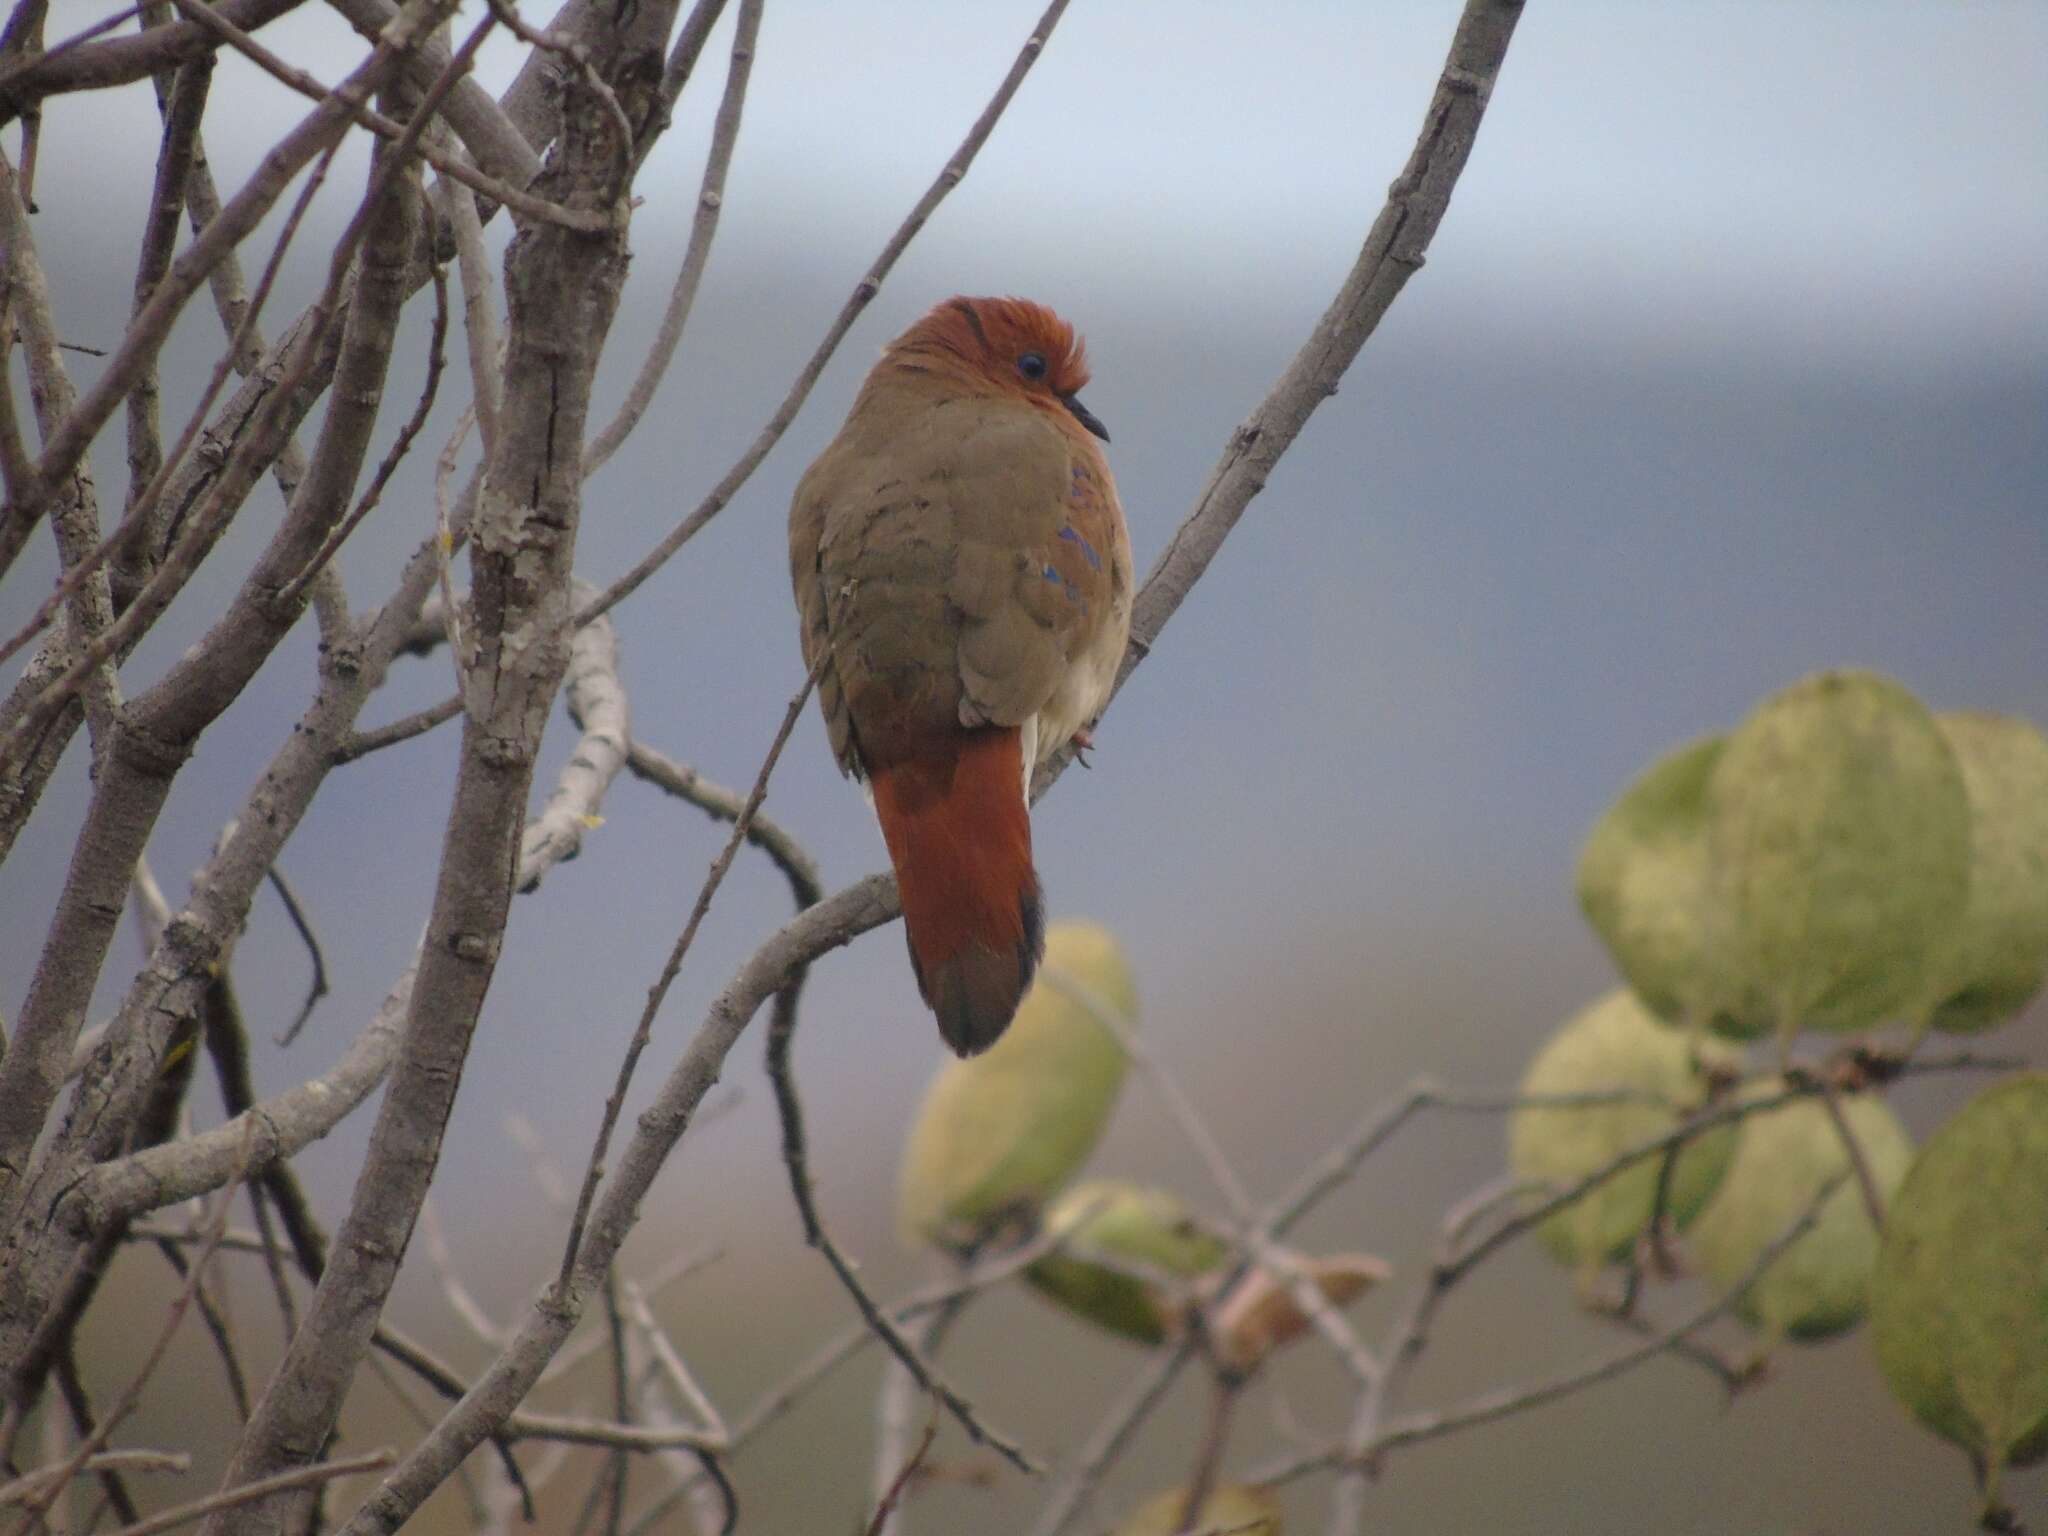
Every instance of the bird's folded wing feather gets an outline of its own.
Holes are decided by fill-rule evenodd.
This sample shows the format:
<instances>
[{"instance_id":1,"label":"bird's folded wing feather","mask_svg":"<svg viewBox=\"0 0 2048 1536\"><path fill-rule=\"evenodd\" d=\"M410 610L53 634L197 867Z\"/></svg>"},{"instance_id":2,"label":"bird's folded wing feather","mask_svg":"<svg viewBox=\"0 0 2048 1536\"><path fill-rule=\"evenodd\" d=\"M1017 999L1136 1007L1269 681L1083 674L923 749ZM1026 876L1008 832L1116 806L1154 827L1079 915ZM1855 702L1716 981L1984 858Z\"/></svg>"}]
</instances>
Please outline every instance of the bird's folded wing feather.
<instances>
[{"instance_id":1,"label":"bird's folded wing feather","mask_svg":"<svg viewBox=\"0 0 2048 1536\"><path fill-rule=\"evenodd\" d=\"M955 724L1020 725L1047 703L1072 661L1112 624L1114 492L1090 454L1041 411L1000 401L958 399L920 406L896 431L874 411L860 413L800 485L791 520L791 552L808 662L831 648L820 689L835 750L849 770Z\"/></svg>"}]
</instances>

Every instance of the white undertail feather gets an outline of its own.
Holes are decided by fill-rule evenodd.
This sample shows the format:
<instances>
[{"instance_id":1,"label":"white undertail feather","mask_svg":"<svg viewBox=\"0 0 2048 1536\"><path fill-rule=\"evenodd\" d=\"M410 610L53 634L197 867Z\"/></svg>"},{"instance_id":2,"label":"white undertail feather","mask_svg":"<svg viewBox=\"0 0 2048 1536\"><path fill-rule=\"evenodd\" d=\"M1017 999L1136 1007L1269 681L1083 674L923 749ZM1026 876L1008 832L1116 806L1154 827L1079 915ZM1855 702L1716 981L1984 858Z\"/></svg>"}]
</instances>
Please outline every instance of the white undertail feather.
<instances>
[{"instance_id":1,"label":"white undertail feather","mask_svg":"<svg viewBox=\"0 0 2048 1536\"><path fill-rule=\"evenodd\" d=\"M1028 808L1031 783L1038 761L1038 746L1040 731L1040 714L1034 713L1023 721L1020 728L1021 739L1022 791Z\"/></svg>"}]
</instances>

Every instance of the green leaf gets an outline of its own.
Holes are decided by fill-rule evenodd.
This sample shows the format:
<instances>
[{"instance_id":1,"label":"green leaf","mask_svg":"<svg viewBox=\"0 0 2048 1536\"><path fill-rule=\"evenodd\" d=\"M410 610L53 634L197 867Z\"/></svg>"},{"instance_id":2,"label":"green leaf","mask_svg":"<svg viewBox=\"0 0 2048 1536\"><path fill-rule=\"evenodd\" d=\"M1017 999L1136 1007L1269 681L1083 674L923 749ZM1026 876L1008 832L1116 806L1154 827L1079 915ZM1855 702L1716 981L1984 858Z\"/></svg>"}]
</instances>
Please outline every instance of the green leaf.
<instances>
[{"instance_id":1,"label":"green leaf","mask_svg":"<svg viewBox=\"0 0 2048 1536\"><path fill-rule=\"evenodd\" d=\"M1606 1105L1519 1109L1509 1121L1509 1166L1514 1175L1554 1186L1578 1181L1632 1147L1671 1130L1707 1097L1708 1083L1701 1065L1733 1066L1733 1052L1660 1023L1628 989L1616 989L1565 1023L1534 1058L1520 1085L1523 1095L1570 1095L1619 1091L1642 1096L1642 1101ZM1548 1219L1537 1229L1540 1240L1562 1262L1581 1267L1628 1258L1654 1207L1660 1160L1651 1157L1632 1165ZM1735 1140L1733 1127L1721 1126L1694 1140L1679 1156L1668 1191L1667 1211L1680 1226L1692 1220L1721 1177Z\"/></svg>"},{"instance_id":2,"label":"green leaf","mask_svg":"<svg viewBox=\"0 0 2048 1536\"><path fill-rule=\"evenodd\" d=\"M2035 1073L2004 1081L1982 1093L1930 1138L1892 1203L1872 1291L1873 1339L1880 1367L1898 1398L1930 1429L1968 1450L1985 1475L1987 1497L1995 1501L2000 1464L2023 1465L2048 1454L2048 1074Z\"/></svg>"},{"instance_id":3,"label":"green leaf","mask_svg":"<svg viewBox=\"0 0 2048 1536\"><path fill-rule=\"evenodd\" d=\"M1863 1315L1879 1242L1841 1137L1824 1103L1808 1098L1742 1120L1734 1154L1717 1191L1689 1233L1689 1246L1710 1279L1725 1292L1747 1275L1766 1248L1786 1232L1831 1181L1849 1174L1822 1205L1815 1227L1784 1251L1734 1306L1737 1317L1772 1338L1818 1339L1852 1328ZM1912 1144L1898 1118L1881 1099L1862 1094L1841 1100L1844 1117L1882 1200L1897 1188L1912 1157ZM1762 1096L1781 1090L1773 1081L1753 1090Z\"/></svg>"},{"instance_id":4,"label":"green leaf","mask_svg":"<svg viewBox=\"0 0 2048 1536\"><path fill-rule=\"evenodd\" d=\"M1046 1231L1063 1239L1063 1247L1039 1260L1026 1271L1027 1282L1072 1313L1111 1332L1148 1344L1157 1344L1180 1329L1181 1319L1177 1304L1149 1274L1189 1281L1219 1269L1231 1255L1226 1243L1200 1226L1186 1206L1169 1192L1100 1179L1075 1185L1046 1214Z\"/></svg>"},{"instance_id":5,"label":"green leaf","mask_svg":"<svg viewBox=\"0 0 2048 1536\"><path fill-rule=\"evenodd\" d=\"M1664 756L1632 784L1594 827L1581 851L1576 887L1583 911L1627 980L1650 1009L1669 1020L1685 1017L1702 1000L1703 949L1702 904L1707 881L1706 785L1726 742L1719 736L1688 744Z\"/></svg>"},{"instance_id":6,"label":"green leaf","mask_svg":"<svg viewBox=\"0 0 2048 1536\"><path fill-rule=\"evenodd\" d=\"M2048 980L2048 740L2025 719L1969 713L1940 716L1937 721L1958 758L1970 807L1972 859L1968 901L1937 968L1929 1019L1934 1028L1957 1033L1989 1028L2015 1016Z\"/></svg>"},{"instance_id":7,"label":"green leaf","mask_svg":"<svg viewBox=\"0 0 2048 1536\"><path fill-rule=\"evenodd\" d=\"M941 1247L970 1249L1007 1220L1030 1220L1088 1159L1116 1102L1127 1067L1125 1047L1092 1013L1044 980L1042 972L1008 1029L992 1048L974 1058L949 1060L932 1081L908 1139L900 1172L899 1219L906 1234ZM1120 947L1108 930L1092 924L1060 923L1048 930L1044 968L1069 973L1129 1019L1135 1018L1136 992Z\"/></svg>"},{"instance_id":8,"label":"green leaf","mask_svg":"<svg viewBox=\"0 0 2048 1536\"><path fill-rule=\"evenodd\" d=\"M1860 1030L1901 1014L1924 999L1932 968L1962 912L1970 876L1969 809L1961 770L1944 734L1913 694L1888 678L1865 672L1827 672L1808 678L1768 700L1729 738L1708 782L1709 865L1706 939L1716 978L1716 1026L1741 1034Z\"/></svg>"}]
</instances>

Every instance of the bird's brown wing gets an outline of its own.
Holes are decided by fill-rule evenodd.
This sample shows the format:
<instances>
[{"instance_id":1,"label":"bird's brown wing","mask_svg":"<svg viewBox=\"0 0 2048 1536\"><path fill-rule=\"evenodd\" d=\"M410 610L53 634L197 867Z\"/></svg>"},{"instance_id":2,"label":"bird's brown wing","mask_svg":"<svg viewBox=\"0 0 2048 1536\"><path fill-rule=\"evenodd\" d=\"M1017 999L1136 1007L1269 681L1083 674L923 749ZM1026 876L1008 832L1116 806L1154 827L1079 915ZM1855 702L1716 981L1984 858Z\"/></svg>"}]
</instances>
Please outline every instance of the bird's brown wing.
<instances>
[{"instance_id":1,"label":"bird's brown wing","mask_svg":"<svg viewBox=\"0 0 2048 1536\"><path fill-rule=\"evenodd\" d=\"M887 399L869 399L804 479L791 512L791 558L808 660L830 646L820 693L835 751L848 771L918 750L934 736L964 725L1019 725L1045 706L1078 656L1116 623L1113 557L1103 517L1114 514L1114 491L1100 462L1040 408L1001 400L926 398L891 412Z\"/></svg>"}]
</instances>

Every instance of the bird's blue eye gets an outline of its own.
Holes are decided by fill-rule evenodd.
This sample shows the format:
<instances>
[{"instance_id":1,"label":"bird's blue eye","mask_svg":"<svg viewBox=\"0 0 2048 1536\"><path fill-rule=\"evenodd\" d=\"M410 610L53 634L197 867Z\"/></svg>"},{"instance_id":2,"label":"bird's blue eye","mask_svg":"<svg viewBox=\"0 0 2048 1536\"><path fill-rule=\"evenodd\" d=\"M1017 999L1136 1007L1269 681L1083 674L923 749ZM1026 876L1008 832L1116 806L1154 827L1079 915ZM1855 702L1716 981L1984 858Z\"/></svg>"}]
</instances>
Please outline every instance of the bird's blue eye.
<instances>
[{"instance_id":1,"label":"bird's blue eye","mask_svg":"<svg viewBox=\"0 0 2048 1536\"><path fill-rule=\"evenodd\" d=\"M1018 370L1026 379L1035 380L1043 378L1047 371L1047 361L1043 355L1035 352L1028 352L1019 357L1017 364Z\"/></svg>"}]
</instances>

